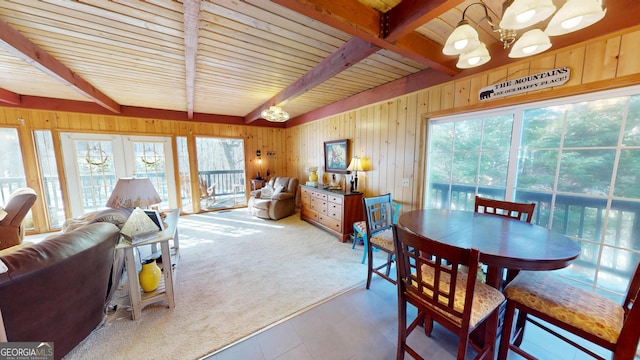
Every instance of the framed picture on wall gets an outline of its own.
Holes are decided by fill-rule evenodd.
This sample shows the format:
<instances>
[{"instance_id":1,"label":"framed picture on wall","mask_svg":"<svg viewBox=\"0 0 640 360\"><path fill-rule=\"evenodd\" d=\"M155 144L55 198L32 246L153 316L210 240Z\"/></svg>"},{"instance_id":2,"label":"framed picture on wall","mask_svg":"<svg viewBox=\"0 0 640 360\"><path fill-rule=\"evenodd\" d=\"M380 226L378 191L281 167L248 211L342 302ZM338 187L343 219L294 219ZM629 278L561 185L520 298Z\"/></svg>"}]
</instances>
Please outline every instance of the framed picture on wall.
<instances>
[{"instance_id":1,"label":"framed picture on wall","mask_svg":"<svg viewBox=\"0 0 640 360\"><path fill-rule=\"evenodd\" d=\"M348 163L350 159L349 154L349 143L348 139L343 139L339 140L329 141L324 142L324 150L325 172L336 173L347 173Z\"/></svg>"}]
</instances>

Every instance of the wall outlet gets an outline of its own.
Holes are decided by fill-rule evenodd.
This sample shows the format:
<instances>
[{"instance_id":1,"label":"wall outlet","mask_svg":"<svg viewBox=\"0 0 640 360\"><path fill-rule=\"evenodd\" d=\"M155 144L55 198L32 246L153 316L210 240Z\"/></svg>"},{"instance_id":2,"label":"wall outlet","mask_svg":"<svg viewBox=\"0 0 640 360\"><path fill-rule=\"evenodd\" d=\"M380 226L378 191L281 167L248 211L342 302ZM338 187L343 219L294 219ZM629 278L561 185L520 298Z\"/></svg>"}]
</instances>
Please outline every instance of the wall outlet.
<instances>
[{"instance_id":1,"label":"wall outlet","mask_svg":"<svg viewBox=\"0 0 640 360\"><path fill-rule=\"evenodd\" d=\"M410 183L408 178L403 178L402 181L402 185L403 187L407 187L411 184Z\"/></svg>"}]
</instances>

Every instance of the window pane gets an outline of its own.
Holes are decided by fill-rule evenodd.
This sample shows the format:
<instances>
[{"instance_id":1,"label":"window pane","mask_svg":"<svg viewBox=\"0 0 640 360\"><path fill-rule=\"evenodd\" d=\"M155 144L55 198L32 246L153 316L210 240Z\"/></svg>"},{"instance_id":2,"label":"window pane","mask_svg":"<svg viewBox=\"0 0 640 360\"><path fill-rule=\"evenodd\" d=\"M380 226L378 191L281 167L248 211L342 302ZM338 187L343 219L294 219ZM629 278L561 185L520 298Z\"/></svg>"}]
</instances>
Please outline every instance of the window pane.
<instances>
[{"instance_id":1,"label":"window pane","mask_svg":"<svg viewBox=\"0 0 640 360\"><path fill-rule=\"evenodd\" d=\"M482 185L492 187L506 188L507 174L509 159L509 153L505 151L506 152L483 152L481 155L480 169L478 179L478 185Z\"/></svg>"},{"instance_id":2,"label":"window pane","mask_svg":"<svg viewBox=\"0 0 640 360\"><path fill-rule=\"evenodd\" d=\"M552 191L554 187L558 158L559 151L555 150L521 150L519 153L516 184L516 188L544 191Z\"/></svg>"},{"instance_id":3,"label":"window pane","mask_svg":"<svg viewBox=\"0 0 640 360\"><path fill-rule=\"evenodd\" d=\"M615 150L578 150L574 151L566 151L562 153L558 183L558 191L584 194L599 195L608 195L610 187L611 179L615 157Z\"/></svg>"},{"instance_id":4,"label":"window pane","mask_svg":"<svg viewBox=\"0 0 640 360\"><path fill-rule=\"evenodd\" d=\"M499 150L508 151L510 147L513 119L511 115L506 116L502 116L490 118L485 118L482 131L482 151L493 150Z\"/></svg>"},{"instance_id":5,"label":"window pane","mask_svg":"<svg viewBox=\"0 0 640 360\"><path fill-rule=\"evenodd\" d=\"M618 197L635 198L640 198L640 149L621 150L619 163L616 176L616 180L614 190L614 195Z\"/></svg>"},{"instance_id":6,"label":"window pane","mask_svg":"<svg viewBox=\"0 0 640 360\"><path fill-rule=\"evenodd\" d=\"M480 149L482 128L482 122L481 118L476 120L473 120L455 123L455 138L454 149L457 151L465 151L478 150Z\"/></svg>"},{"instance_id":7,"label":"window pane","mask_svg":"<svg viewBox=\"0 0 640 360\"><path fill-rule=\"evenodd\" d=\"M478 153L474 152L457 152L453 154L454 157L452 169L452 183L469 184L476 184L478 157Z\"/></svg>"},{"instance_id":8,"label":"window pane","mask_svg":"<svg viewBox=\"0 0 640 360\"><path fill-rule=\"evenodd\" d=\"M605 244L636 250L640 250L640 225L640 201L635 201L613 200L611 204L607 225L607 230L605 234Z\"/></svg>"},{"instance_id":9,"label":"window pane","mask_svg":"<svg viewBox=\"0 0 640 360\"><path fill-rule=\"evenodd\" d=\"M572 105L567 112L567 119L564 146L567 147L617 146L620 130L620 126L626 103L626 98L613 98L586 102Z\"/></svg>"},{"instance_id":10,"label":"window pane","mask_svg":"<svg viewBox=\"0 0 640 360\"><path fill-rule=\"evenodd\" d=\"M627 289L628 283L632 275L639 258L638 253L634 253L626 250L604 246L600 266L598 270L598 280L597 285L604 289L620 293L625 293Z\"/></svg>"},{"instance_id":11,"label":"window pane","mask_svg":"<svg viewBox=\"0 0 640 360\"><path fill-rule=\"evenodd\" d=\"M530 148L559 148L562 135L564 116L564 112L565 106L550 107L523 111L522 138L520 146L525 149Z\"/></svg>"},{"instance_id":12,"label":"window pane","mask_svg":"<svg viewBox=\"0 0 640 360\"><path fill-rule=\"evenodd\" d=\"M628 111L625 128L624 134L623 145L630 146L636 146L640 145L640 95L635 95L630 97Z\"/></svg>"},{"instance_id":13,"label":"window pane","mask_svg":"<svg viewBox=\"0 0 640 360\"><path fill-rule=\"evenodd\" d=\"M57 229L61 228L65 218L64 206L56 162L52 136L51 131L39 130L35 130L34 135L37 149L37 153L42 175L47 214L49 219L49 225L50 229Z\"/></svg>"}]
</instances>

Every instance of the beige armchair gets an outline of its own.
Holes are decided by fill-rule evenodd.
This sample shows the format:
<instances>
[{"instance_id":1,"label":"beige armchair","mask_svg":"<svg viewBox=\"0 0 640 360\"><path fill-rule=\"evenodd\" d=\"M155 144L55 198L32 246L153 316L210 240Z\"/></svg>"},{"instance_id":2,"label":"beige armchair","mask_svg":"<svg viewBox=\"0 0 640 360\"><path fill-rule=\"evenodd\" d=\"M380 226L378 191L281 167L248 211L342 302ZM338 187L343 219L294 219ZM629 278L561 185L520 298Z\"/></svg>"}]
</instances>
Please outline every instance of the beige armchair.
<instances>
[{"instance_id":1,"label":"beige armchair","mask_svg":"<svg viewBox=\"0 0 640 360\"><path fill-rule=\"evenodd\" d=\"M0 238L0 250L16 245L21 244L24 237L24 231L22 225L24 219L36 200L37 196L34 190L30 188L18 188L12 192L4 208L6 214L0 221L0 234L3 234Z\"/></svg>"},{"instance_id":2,"label":"beige armchair","mask_svg":"<svg viewBox=\"0 0 640 360\"><path fill-rule=\"evenodd\" d=\"M296 196L298 189L298 179L289 177L275 177L270 179L263 189L252 191L248 204L249 213L261 218L277 220L291 215L295 213Z\"/></svg>"}]
</instances>

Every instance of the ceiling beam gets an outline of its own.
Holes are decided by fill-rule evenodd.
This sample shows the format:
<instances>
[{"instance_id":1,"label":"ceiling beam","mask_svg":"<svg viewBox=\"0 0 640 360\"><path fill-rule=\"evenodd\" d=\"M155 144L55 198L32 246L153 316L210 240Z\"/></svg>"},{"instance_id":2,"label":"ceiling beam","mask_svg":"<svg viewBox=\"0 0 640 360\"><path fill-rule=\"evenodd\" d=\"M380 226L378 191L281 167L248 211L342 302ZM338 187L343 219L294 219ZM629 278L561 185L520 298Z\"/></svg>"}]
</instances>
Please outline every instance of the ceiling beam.
<instances>
[{"instance_id":1,"label":"ceiling beam","mask_svg":"<svg viewBox=\"0 0 640 360\"><path fill-rule=\"evenodd\" d=\"M384 39L390 42L393 42L413 33L416 29L436 18L453 8L464 2L464 0L434 0L430 1L418 0L404 0L387 12L388 34Z\"/></svg>"},{"instance_id":2,"label":"ceiling beam","mask_svg":"<svg viewBox=\"0 0 640 360\"><path fill-rule=\"evenodd\" d=\"M260 113L270 106L279 104L296 97L308 91L378 51L380 48L357 38L352 38L339 49L319 63L304 75L263 104L249 113L245 118L245 123L250 123L260 118Z\"/></svg>"},{"instance_id":3,"label":"ceiling beam","mask_svg":"<svg viewBox=\"0 0 640 360\"><path fill-rule=\"evenodd\" d=\"M92 100L101 106L117 114L121 112L119 104L97 89L47 52L31 41L0 18L0 48L5 50L42 71L46 74L58 80L84 96Z\"/></svg>"},{"instance_id":4,"label":"ceiling beam","mask_svg":"<svg viewBox=\"0 0 640 360\"><path fill-rule=\"evenodd\" d=\"M184 10L184 41L185 63L185 83L188 119L193 119L194 111L195 85L196 69L196 60L198 44L199 17L201 0L187 0L183 2Z\"/></svg>"},{"instance_id":5,"label":"ceiling beam","mask_svg":"<svg viewBox=\"0 0 640 360\"><path fill-rule=\"evenodd\" d=\"M460 71L455 68L455 61L442 54L441 45L413 31L412 26L418 27L418 21L435 17L459 4L461 0L446 1L438 0L437 5L426 5L413 0L395 15L391 23L395 24L394 33L385 34L385 22L389 20L385 14L375 11L377 21L371 18L373 9L366 12L359 10L363 5L356 0L343 0L339 1L327 0L273 0L273 2L369 42L381 48L395 52L449 75L457 75ZM415 12L409 20L395 20L409 10ZM394 15L390 10L389 15Z\"/></svg>"},{"instance_id":6,"label":"ceiling beam","mask_svg":"<svg viewBox=\"0 0 640 360\"><path fill-rule=\"evenodd\" d=\"M450 80L450 76L442 73L433 69L426 69L380 86L357 94L293 118L286 122L286 127L290 127L324 118L349 111L375 103L391 99L432 86L440 84Z\"/></svg>"},{"instance_id":7,"label":"ceiling beam","mask_svg":"<svg viewBox=\"0 0 640 360\"><path fill-rule=\"evenodd\" d=\"M21 102L20 95L16 93L0 88L0 102L12 105L20 105Z\"/></svg>"}]
</instances>

